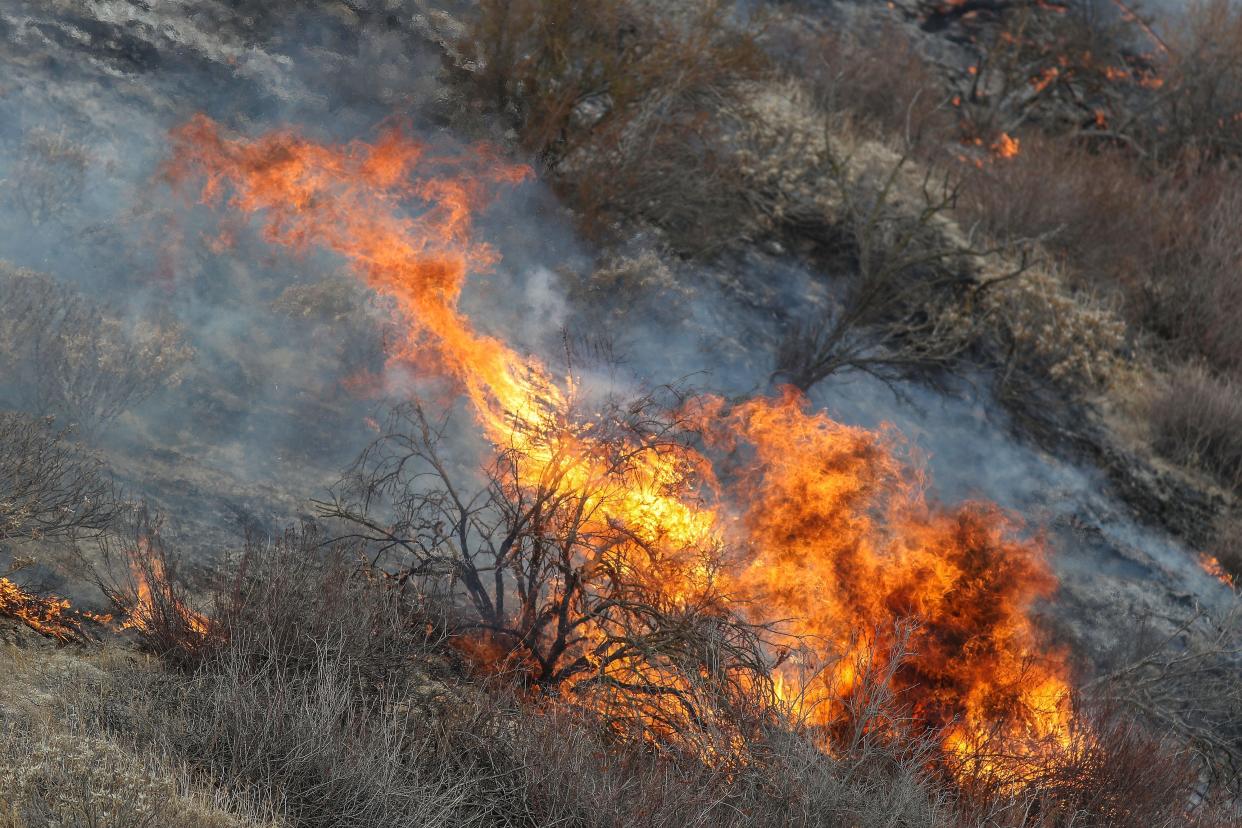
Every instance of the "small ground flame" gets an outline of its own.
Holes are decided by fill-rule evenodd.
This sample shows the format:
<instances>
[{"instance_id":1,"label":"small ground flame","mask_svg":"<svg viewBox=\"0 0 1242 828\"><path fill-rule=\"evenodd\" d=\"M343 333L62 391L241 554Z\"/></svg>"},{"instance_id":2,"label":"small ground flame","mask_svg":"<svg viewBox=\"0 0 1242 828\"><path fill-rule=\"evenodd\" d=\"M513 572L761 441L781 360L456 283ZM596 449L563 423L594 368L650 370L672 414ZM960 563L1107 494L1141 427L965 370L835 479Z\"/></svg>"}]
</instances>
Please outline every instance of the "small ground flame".
<instances>
[{"instance_id":1,"label":"small ground flame","mask_svg":"<svg viewBox=\"0 0 1242 828\"><path fill-rule=\"evenodd\" d=\"M1227 586L1231 588L1236 588L1234 577L1226 570L1217 557L1205 553L1199 556L1199 564L1203 571Z\"/></svg>"},{"instance_id":2,"label":"small ground flame","mask_svg":"<svg viewBox=\"0 0 1242 828\"><path fill-rule=\"evenodd\" d=\"M70 607L69 600L57 597L40 597L29 593L7 578L0 578L0 615L16 619L35 631L63 642L82 639L81 625Z\"/></svg>"}]
</instances>

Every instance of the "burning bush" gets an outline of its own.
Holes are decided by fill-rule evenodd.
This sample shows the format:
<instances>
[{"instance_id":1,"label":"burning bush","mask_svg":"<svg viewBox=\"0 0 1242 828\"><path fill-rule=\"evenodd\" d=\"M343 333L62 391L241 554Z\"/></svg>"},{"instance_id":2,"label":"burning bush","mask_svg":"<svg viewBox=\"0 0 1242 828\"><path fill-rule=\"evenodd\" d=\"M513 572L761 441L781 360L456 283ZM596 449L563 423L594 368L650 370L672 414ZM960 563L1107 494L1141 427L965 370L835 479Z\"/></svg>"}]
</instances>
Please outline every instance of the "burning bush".
<instances>
[{"instance_id":1,"label":"burning bush","mask_svg":"<svg viewBox=\"0 0 1242 828\"><path fill-rule=\"evenodd\" d=\"M180 186L205 175L207 196L260 216L269 240L294 247L314 242L345 257L356 276L391 302L406 335L392 357L459 388L490 451L481 476L447 458L440 445L446 425L415 407L399 414L384 438L362 457L350 487L324 509L370 548L398 584L418 584L450 601L457 644L484 670L518 676L520 685L599 715L613 732L639 732L659 745L730 764L735 751L761 739L783 706L806 721L816 742L829 752L849 741L851 709L862 708L860 675L883 675L886 691L906 705L913 732L935 740L938 764L959 777L984 770L998 792L1039 784L1036 769L1059 765L1081 735L1069 698L1069 669L1061 653L1046 648L1031 611L1056 585L1041 549L1011 517L987 503L948 509L926 501L919 472L891 437L837 424L795 394L736 401L697 396L660 406L650 397L621 402L555 379L543 364L476 330L456 305L466 276L494 261L493 251L470 236L471 212L485 201L487 184L520 180L525 173L484 151L453 159L430 158L424 147L391 130L373 145L324 146L287 131L251 139L228 135L201 117L178 131L168 178ZM903 741L878 722L867 739ZM399 205L411 197L426 203L411 215Z\"/></svg>"}]
</instances>

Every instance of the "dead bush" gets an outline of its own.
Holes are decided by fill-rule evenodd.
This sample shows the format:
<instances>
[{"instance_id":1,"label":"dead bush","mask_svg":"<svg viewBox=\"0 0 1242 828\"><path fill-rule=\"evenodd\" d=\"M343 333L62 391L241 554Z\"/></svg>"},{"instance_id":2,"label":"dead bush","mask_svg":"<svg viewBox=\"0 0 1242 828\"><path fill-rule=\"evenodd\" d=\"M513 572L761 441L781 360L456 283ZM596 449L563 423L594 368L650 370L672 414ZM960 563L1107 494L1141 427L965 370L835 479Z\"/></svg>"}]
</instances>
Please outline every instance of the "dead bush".
<instances>
[{"instance_id":1,"label":"dead bush","mask_svg":"<svg viewBox=\"0 0 1242 828\"><path fill-rule=\"evenodd\" d=\"M87 172L91 159L89 153L82 144L72 139L64 131L56 132L37 127L27 133L20 152L5 181L8 196L26 215L31 223L36 226L61 217L74 207L84 192Z\"/></svg>"},{"instance_id":2,"label":"dead bush","mask_svg":"<svg viewBox=\"0 0 1242 828\"><path fill-rule=\"evenodd\" d=\"M399 683L415 657L429 653L441 640L445 620L431 596L414 592L413 585L385 579L353 545L328 542L317 526L308 523L275 539L251 537L239 555L229 559L213 590L211 624L216 647L226 646L236 659L244 657L246 641L258 646L254 661L274 659L291 675L303 673L320 663L323 642L332 642L349 655L352 668L371 688Z\"/></svg>"},{"instance_id":3,"label":"dead bush","mask_svg":"<svg viewBox=\"0 0 1242 828\"><path fill-rule=\"evenodd\" d=\"M231 785L261 791L281 803L281 816L294 825L368 828L377 825L442 825L479 824L469 813L479 779L459 771L449 753L440 754L433 727L426 727L416 710L399 705L398 687L362 690L364 681L340 639L317 641L318 658L295 671L281 661L285 656L265 630L257 629L235 639L208 662L192 680L163 738L181 745L187 756Z\"/></svg>"},{"instance_id":4,"label":"dead bush","mask_svg":"<svg viewBox=\"0 0 1242 828\"><path fill-rule=\"evenodd\" d=\"M958 133L957 118L950 103L948 88L938 69L919 52L916 42L904 29L888 20L876 26L850 25L819 32L798 18L778 19L765 35L784 70L803 81L821 109L877 140L890 141L899 136L906 145L931 154L940 153L942 143L953 139Z\"/></svg>"},{"instance_id":5,"label":"dead bush","mask_svg":"<svg viewBox=\"0 0 1242 828\"><path fill-rule=\"evenodd\" d=\"M776 376L805 390L832 374L845 370L863 371L886 381L923 371L948 368L975 340L976 319L971 318L971 300L994 285L974 278L981 264L1000 251L980 249L947 218L957 199L957 183L928 169L921 173L908 155L901 155L873 145L864 145L856 156L838 156L832 148L823 153L818 239L824 247L823 254L849 275L838 280L824 310L801 321L788 332L778 352ZM996 275L992 281L1003 282L1021 276L1026 264L1018 263L1013 272Z\"/></svg>"},{"instance_id":6,"label":"dead bush","mask_svg":"<svg viewBox=\"0 0 1242 828\"><path fill-rule=\"evenodd\" d=\"M7 310L0 322L0 366L5 374L0 389L16 406L41 416L55 416L81 434L94 434L123 412L168 385L175 385L192 354L176 326L150 320L142 324L130 322L94 304L77 291L44 275L0 265L0 304Z\"/></svg>"},{"instance_id":7,"label":"dead bush","mask_svg":"<svg viewBox=\"0 0 1242 828\"><path fill-rule=\"evenodd\" d=\"M1029 136L1023 140L1021 151L1013 158L999 159L967 172L962 183L959 205L964 224L976 225L994 239L1041 238L1049 249L1069 258L1080 277L1104 287L1119 285L1141 289L1142 278L1170 236L1168 219L1150 206L1160 190L1128 158L1116 153L1091 153L1064 140Z\"/></svg>"},{"instance_id":8,"label":"dead bush","mask_svg":"<svg viewBox=\"0 0 1242 828\"><path fill-rule=\"evenodd\" d=\"M1166 49L1160 53L1151 96L1137 104L1131 119L1148 154L1162 161L1200 166L1221 159L1234 159L1242 149L1242 123L1237 114L1242 111L1242 10L1228 0L1196 0L1161 27Z\"/></svg>"},{"instance_id":9,"label":"dead bush","mask_svg":"<svg viewBox=\"0 0 1242 828\"><path fill-rule=\"evenodd\" d=\"M72 441L50 421L34 419L19 414L0 412L0 538L32 538L68 537L81 533L96 533L108 527L115 517L117 508L113 490L97 459Z\"/></svg>"},{"instance_id":10,"label":"dead bush","mask_svg":"<svg viewBox=\"0 0 1242 828\"><path fill-rule=\"evenodd\" d=\"M1242 368L1242 326L1238 325L1235 310L1242 305L1242 280L1238 264L1242 259L1242 243L1237 234L1238 221L1242 220L1242 193L1237 176L1221 173L1207 173L1170 192L1161 193L1162 211L1171 210L1182 216L1175 233L1166 233L1164 249L1151 263L1147 278L1145 322L1177 351L1192 358L1203 357L1215 370L1237 374Z\"/></svg>"},{"instance_id":11,"label":"dead bush","mask_svg":"<svg viewBox=\"0 0 1242 828\"><path fill-rule=\"evenodd\" d=\"M1003 389L1010 374L1016 370L1055 382L1066 388L1081 390L1099 389L1105 385L1118 364L1127 341L1127 328L1124 320L1105 303L1085 292L1070 290L1063 274L1052 266L1031 268L1019 279L1000 279L991 290L981 292L976 308L987 320L987 328L996 336L1004 370L1000 383Z\"/></svg>"},{"instance_id":12,"label":"dead bush","mask_svg":"<svg viewBox=\"0 0 1242 828\"><path fill-rule=\"evenodd\" d=\"M309 284L298 283L285 288L272 304L272 309L295 323L293 327L300 335L308 335L320 351L332 350L339 366L350 375L381 370L388 352L388 343L396 338L391 314L374 295L361 290L347 280L336 278Z\"/></svg>"},{"instance_id":13,"label":"dead bush","mask_svg":"<svg viewBox=\"0 0 1242 828\"><path fill-rule=\"evenodd\" d=\"M1201 611L1175 626L1161 618L1137 618L1134 635L1117 652L1108 654L1105 670L1081 688L1086 699L1119 716L1135 719L1150 731L1165 736L1159 740L1179 751L1186 751L1196 780L1204 789L1237 798L1242 767L1242 696L1239 673L1242 656L1242 633L1236 608L1220 616Z\"/></svg>"},{"instance_id":14,"label":"dead bush","mask_svg":"<svg viewBox=\"0 0 1242 828\"><path fill-rule=\"evenodd\" d=\"M189 780L189 775L165 758L154 754L129 751L116 741L94 734L49 731L8 721L0 715L0 828L71 825L98 828L175 825L191 828L258 828L258 824L221 808Z\"/></svg>"},{"instance_id":15,"label":"dead bush","mask_svg":"<svg viewBox=\"0 0 1242 828\"><path fill-rule=\"evenodd\" d=\"M1184 365L1174 369L1149 404L1148 416L1156 449L1173 461L1205 470L1227 487L1242 491L1242 386L1230 379L1217 377L1198 365Z\"/></svg>"}]
</instances>

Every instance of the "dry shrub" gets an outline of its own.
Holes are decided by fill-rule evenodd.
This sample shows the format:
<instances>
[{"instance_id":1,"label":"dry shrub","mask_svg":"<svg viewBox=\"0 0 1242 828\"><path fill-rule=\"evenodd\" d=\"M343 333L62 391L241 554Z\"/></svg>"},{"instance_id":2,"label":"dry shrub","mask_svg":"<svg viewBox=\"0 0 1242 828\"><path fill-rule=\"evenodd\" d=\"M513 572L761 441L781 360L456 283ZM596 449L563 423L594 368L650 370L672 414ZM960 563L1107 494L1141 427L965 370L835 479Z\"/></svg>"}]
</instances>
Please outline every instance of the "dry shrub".
<instances>
[{"instance_id":1,"label":"dry shrub","mask_svg":"<svg viewBox=\"0 0 1242 828\"><path fill-rule=\"evenodd\" d=\"M19 414L0 412L0 538L24 537L34 539L70 536L79 532L91 533L105 529L113 520L117 511L112 488L95 457L72 441L50 421L33 419Z\"/></svg>"},{"instance_id":2,"label":"dry shrub","mask_svg":"<svg viewBox=\"0 0 1242 828\"><path fill-rule=\"evenodd\" d=\"M320 350L333 349L339 365L347 372L376 371L382 367L387 354L387 343L395 337L394 324L387 308L380 307L378 297L372 292L360 290L350 279L330 278L309 284L299 283L286 287L272 304L272 309L295 323L295 328L301 333L308 333Z\"/></svg>"},{"instance_id":3,"label":"dry shrub","mask_svg":"<svg viewBox=\"0 0 1242 828\"><path fill-rule=\"evenodd\" d=\"M900 135L907 144L935 152L937 144L957 134L957 122L948 105L949 93L936 67L921 54L915 40L904 29L888 20L869 27L854 20L854 24L819 32L797 17L775 23L767 37L787 73L804 81L820 107L879 140L891 140Z\"/></svg>"},{"instance_id":4,"label":"dry shrub","mask_svg":"<svg viewBox=\"0 0 1242 828\"><path fill-rule=\"evenodd\" d=\"M176 385L193 353L176 326L148 320L138 324L96 305L74 289L45 275L0 265L0 304L6 311L0 322L0 367L4 373L0 392L30 413L55 416L84 435L96 432L129 408L140 403L165 386Z\"/></svg>"},{"instance_id":5,"label":"dry shrub","mask_svg":"<svg viewBox=\"0 0 1242 828\"><path fill-rule=\"evenodd\" d=\"M0 651L0 672L6 677L0 689L0 825L4 828L38 828L55 825L119 828L174 825L189 828L276 828L255 801L192 773L178 746L151 738L172 710L168 689L157 671L134 662L132 656L116 649L22 649L7 647Z\"/></svg>"},{"instance_id":6,"label":"dry shrub","mask_svg":"<svg viewBox=\"0 0 1242 828\"><path fill-rule=\"evenodd\" d=\"M112 739L84 733L50 732L17 726L0 718L0 828L35 828L39 826L89 826L93 828L127 828L177 825L186 828L244 828L257 825L217 806L210 798L192 785L187 775L153 753L133 753Z\"/></svg>"},{"instance_id":7,"label":"dry shrub","mask_svg":"<svg viewBox=\"0 0 1242 828\"><path fill-rule=\"evenodd\" d=\"M727 3L662 4L640 0L615 0L586 4L555 0L491 0L482 4L468 44L479 56L478 88L517 117L525 144L543 156L557 184L583 212L589 226L603 230L619 217L641 217L666 231L675 245L693 251L712 250L744 232L748 216L728 150L729 116L736 108L738 85L764 76L769 63L752 35L727 25Z\"/></svg>"},{"instance_id":8,"label":"dry shrub","mask_svg":"<svg viewBox=\"0 0 1242 828\"><path fill-rule=\"evenodd\" d=\"M1217 370L1235 373L1242 371L1242 325L1238 324L1237 309L1242 306L1242 270L1242 239L1236 231L1242 218L1242 189L1237 175L1216 172L1203 174L1175 191L1163 193L1158 212L1171 211L1181 217L1175 231L1164 234L1165 247L1149 267L1145 315L1147 324L1172 343L1176 350L1192 356L1202 356Z\"/></svg>"},{"instance_id":9,"label":"dry shrub","mask_svg":"<svg viewBox=\"0 0 1242 828\"><path fill-rule=\"evenodd\" d=\"M1217 376L1198 365L1184 365L1173 370L1150 402L1149 417L1156 449L1173 461L1205 470L1227 487L1242 491L1242 386L1234 380Z\"/></svg>"},{"instance_id":10,"label":"dry shrub","mask_svg":"<svg viewBox=\"0 0 1242 828\"><path fill-rule=\"evenodd\" d=\"M1242 25L1242 10L1228 0L1194 0L1183 10L1162 23L1163 35L1170 48L1161 57L1159 68L1160 85L1134 116L1140 141L1152 155L1165 161L1201 164L1223 158L1235 158L1242 149Z\"/></svg>"},{"instance_id":11,"label":"dry shrub","mask_svg":"<svg viewBox=\"0 0 1242 828\"><path fill-rule=\"evenodd\" d=\"M1029 270L1020 278L998 281L993 289L984 292L976 312L987 316L989 328L999 335L1001 352L1006 355L1007 370L1019 369L1075 389L1094 389L1106 384L1115 369L1126 341L1127 325L1110 307L1092 296L1069 288L1062 273L1053 266Z\"/></svg>"},{"instance_id":12,"label":"dry shrub","mask_svg":"<svg viewBox=\"0 0 1242 828\"><path fill-rule=\"evenodd\" d=\"M294 825L357 828L381 825L470 825L468 808L478 783L472 774L457 772L451 755L438 753L434 727L427 727L420 712L398 706L400 687L370 689L340 641L319 641L319 658L294 670L282 662L285 657L266 630L257 629L216 654L191 681L162 738L180 745L188 757L231 785L257 791L281 803L281 815Z\"/></svg>"},{"instance_id":13,"label":"dry shrub","mask_svg":"<svg viewBox=\"0 0 1242 828\"><path fill-rule=\"evenodd\" d=\"M213 587L211 624L215 645L241 659L249 645L257 648L254 662L275 658L282 669L297 674L320 664L326 641L348 654L353 670L373 687L397 682L408 670L412 656L426 653L440 638L444 620L430 599L371 571L368 559L357 557L357 548L347 543L329 543L312 523L274 539L250 538L239 556L227 562L224 578Z\"/></svg>"},{"instance_id":14,"label":"dry shrub","mask_svg":"<svg viewBox=\"0 0 1242 828\"><path fill-rule=\"evenodd\" d=\"M968 175L963 187L962 216L996 238L1042 238L1044 247L1067 265L1065 282L1088 299L1082 313L1091 314L1092 295L1102 295L1134 329L1154 335L1164 348L1191 357L1203 357L1220 370L1236 370L1242 363L1242 326L1237 325L1232 311L1242 302L1242 284L1237 277L1237 263L1242 253L1235 230L1242 211L1242 197L1231 174L1201 174L1145 173L1134 161L1114 152L1090 153L1063 140L1027 139L1019 156L990 163Z\"/></svg>"},{"instance_id":15,"label":"dry shrub","mask_svg":"<svg viewBox=\"0 0 1242 828\"><path fill-rule=\"evenodd\" d=\"M85 147L72 139L63 131L55 132L37 127L27 132L20 154L6 178L8 196L26 215L32 224L37 225L59 218L73 208L85 189L86 174L91 158Z\"/></svg>"},{"instance_id":16,"label":"dry shrub","mask_svg":"<svg viewBox=\"0 0 1242 828\"><path fill-rule=\"evenodd\" d=\"M1068 257L1085 278L1097 280L1102 284L1131 282L1148 267L1165 235L1150 201L1156 189L1128 159L1117 153L1090 153L1067 141L1032 136L1024 139L1018 156L995 160L967 174L963 183L960 204L965 223L976 224L991 237L999 239L1043 238L1050 249Z\"/></svg>"}]
</instances>

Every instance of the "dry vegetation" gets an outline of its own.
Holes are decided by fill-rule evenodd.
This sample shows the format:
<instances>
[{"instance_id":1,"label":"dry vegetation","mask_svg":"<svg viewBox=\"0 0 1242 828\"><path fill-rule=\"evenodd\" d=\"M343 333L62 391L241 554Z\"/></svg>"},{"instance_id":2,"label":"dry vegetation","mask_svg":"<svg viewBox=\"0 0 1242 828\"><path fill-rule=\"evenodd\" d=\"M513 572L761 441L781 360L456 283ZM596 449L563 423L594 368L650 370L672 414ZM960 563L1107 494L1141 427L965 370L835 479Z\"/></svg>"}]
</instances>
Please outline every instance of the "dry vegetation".
<instances>
[{"instance_id":1,"label":"dry vegetation","mask_svg":"<svg viewBox=\"0 0 1242 828\"><path fill-rule=\"evenodd\" d=\"M1111 405L1145 421L1152 450L1236 489L1229 434L1236 431L1242 328L1239 324L1237 132L1242 116L1233 78L1242 68L1242 14L1222 0L1199 3L1158 36L1140 22L1084 2L927 5L924 19L932 30L957 27L969 64L932 63L918 39L896 21L835 31L776 10L735 27L717 5L653 6L634 0L594 4L589 12L553 0L496 0L483 4L467 44L477 59L476 89L513 119L524 142L592 228L653 227L679 254L710 255L763 238L810 251L836 279L827 305L800 315L776 358L777 375L805 387L839 370L865 370L886 377L932 372L982 357L1002 379L1002 396L1010 405L1045 405L1044 385L1082 405L1109 394L1114 372L1124 361L1167 379L1147 383L1170 390L1145 409L1124 398Z\"/></svg>"},{"instance_id":2,"label":"dry vegetation","mask_svg":"<svg viewBox=\"0 0 1242 828\"><path fill-rule=\"evenodd\" d=\"M212 592L213 620L207 637L170 626L161 641L181 644L175 668L116 648L51 650L29 643L0 649L0 768L0 803L6 826L78 825L299 826L752 826L1016 826L1104 825L1137 827L1230 824L1204 804L1188 813L1200 790L1199 764L1174 738L1158 738L1118 709L1135 699L1163 706L1165 695L1193 705L1193 682L1159 683L1184 661L1157 641L1102 680L1092 732L1054 762L1033 769L1018 790L978 766L951 786L928 770L932 743L905 731L906 712L887 684L899 662L860 672L865 688L852 696L851 720L829 757L817 745L820 737L777 707L765 711L766 726L742 742L721 741L707 724L687 725L697 738L656 744L633 736L605 717L523 689L515 673L482 680L470 670L475 661L450 635L454 615L426 595L373 570L355 542L328 544L309 526L274 542L252 542ZM716 746L710 757L682 749L691 742ZM1183 706L1191 724L1203 726L1203 713Z\"/></svg>"},{"instance_id":3,"label":"dry vegetation","mask_svg":"<svg viewBox=\"0 0 1242 828\"><path fill-rule=\"evenodd\" d=\"M0 398L6 406L44 417L54 417L63 428L71 428L84 437L95 434L125 411L147 399L159 389L179 381L181 371L193 355L176 326L151 320L127 320L91 302L82 293L45 275L0 264L0 305L6 310L0 322Z\"/></svg>"},{"instance_id":4,"label":"dry vegetation","mask_svg":"<svg viewBox=\"0 0 1242 828\"><path fill-rule=\"evenodd\" d=\"M770 631L744 622L719 600L675 607L617 559L583 553L633 541L588 517L605 493L572 489L555 461L541 487L517 486L518 446L479 474L462 471L440 451L445 424L403 408L320 513L329 523L246 544L192 610L172 556L147 518L122 531L96 467L50 422L0 415L0 536L37 537L113 527L123 539L104 549L100 584L120 609L149 602L132 647L47 650L25 639L0 651L0 826L624 826L951 826L1168 828L1234 825L1242 728L1237 619L1197 619L1168 636L1141 637L1077 697L1079 733L1016 782L977 758L951 766L890 686L902 659L867 660L831 746L767 686ZM775 54L779 18L739 31L721 4L484 0L463 52L475 58L475 93L507 116L591 229L652 228L680 255L709 256L758 239L796 246L838 274L829 304L807 310L777 355L777 373L805 388L840 370L864 370L886 379L983 360L1006 380L1020 374L1082 401L1102 393L1127 349L1140 349L1165 379L1145 412L1156 451L1242 492L1242 289L1238 269L1235 77L1242 65L1242 24L1224 5L1210 5L1171 36L1167 61L1137 62L1090 16L1047 17L1041 5L1021 3L977 44L982 58L968 77L947 77L896 30L794 38ZM43 276L0 271L0 364L11 403L91 432L176 378L189 353L170 326L138 333ZM329 282L287 290L274 307L293 319L360 319L367 311ZM671 438L641 404L607 419L652 452ZM605 268L583 294L672 275L641 258ZM34 182L18 193L39 222L55 215L68 195ZM1220 561L1242 572L1236 521L1220 528ZM85 164L52 135L31 148L76 171ZM344 343L364 366L380 359L382 340ZM986 155L998 132L1021 139L1014 158ZM582 618L604 634L584 642ZM1062 54L1097 56L1063 65Z\"/></svg>"}]
</instances>

